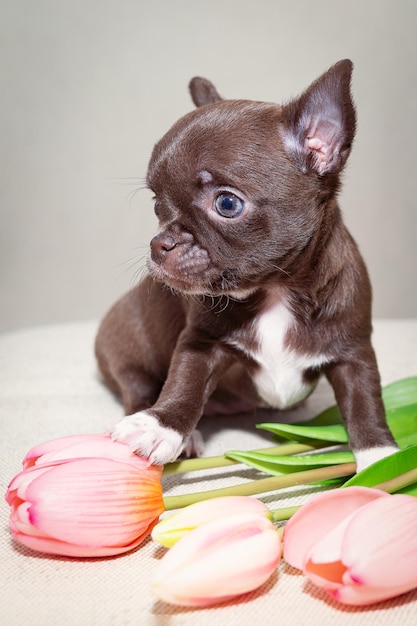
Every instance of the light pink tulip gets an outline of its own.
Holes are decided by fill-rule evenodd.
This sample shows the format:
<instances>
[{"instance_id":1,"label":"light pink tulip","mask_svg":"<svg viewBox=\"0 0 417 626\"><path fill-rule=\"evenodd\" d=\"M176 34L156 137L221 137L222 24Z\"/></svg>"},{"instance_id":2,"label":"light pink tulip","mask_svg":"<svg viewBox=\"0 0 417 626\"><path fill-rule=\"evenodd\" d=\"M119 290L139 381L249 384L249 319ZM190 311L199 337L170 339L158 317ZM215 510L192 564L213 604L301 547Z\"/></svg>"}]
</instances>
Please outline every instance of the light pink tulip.
<instances>
[{"instance_id":1,"label":"light pink tulip","mask_svg":"<svg viewBox=\"0 0 417 626\"><path fill-rule=\"evenodd\" d=\"M152 539L165 547L171 547L186 534L198 527L214 520L239 514L246 514L250 513L257 514L267 517L271 517L269 509L258 499L246 496L225 496L202 501L188 506L162 520L153 528L152 535Z\"/></svg>"},{"instance_id":2,"label":"light pink tulip","mask_svg":"<svg viewBox=\"0 0 417 626\"><path fill-rule=\"evenodd\" d=\"M231 516L209 522L188 533L167 552L159 563L152 585L154 593L163 600L176 605L202 607L226 601L255 589L262 585L275 570L280 560L281 544L279 535L270 520L261 515L252 513Z\"/></svg>"},{"instance_id":3,"label":"light pink tulip","mask_svg":"<svg viewBox=\"0 0 417 626\"><path fill-rule=\"evenodd\" d=\"M335 599L343 603L353 605L367 605L399 595L417 587L417 498L405 495L390 495L380 490L363 487L348 487L320 494L301 508L287 523L284 533L284 558L291 565L302 570L305 575Z\"/></svg>"},{"instance_id":4,"label":"light pink tulip","mask_svg":"<svg viewBox=\"0 0 417 626\"><path fill-rule=\"evenodd\" d=\"M161 479L162 467L150 466L148 461L135 455L123 444L113 442L106 435L83 435L58 439L38 446L29 452L24 459L24 469L11 481L6 494L6 499L11 508L10 519L11 532L16 540L32 549L51 554L79 557L92 557L109 556L129 551L137 546L148 536L163 510Z\"/></svg>"}]
</instances>

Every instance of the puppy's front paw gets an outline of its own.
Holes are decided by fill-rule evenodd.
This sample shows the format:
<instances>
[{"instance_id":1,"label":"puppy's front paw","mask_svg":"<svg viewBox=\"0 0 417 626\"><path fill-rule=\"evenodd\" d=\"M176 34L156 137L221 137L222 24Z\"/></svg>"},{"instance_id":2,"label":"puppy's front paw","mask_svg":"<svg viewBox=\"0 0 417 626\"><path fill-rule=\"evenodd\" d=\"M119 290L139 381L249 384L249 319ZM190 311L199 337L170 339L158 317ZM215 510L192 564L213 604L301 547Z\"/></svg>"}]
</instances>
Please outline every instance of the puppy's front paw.
<instances>
[{"instance_id":1,"label":"puppy's front paw","mask_svg":"<svg viewBox=\"0 0 417 626\"><path fill-rule=\"evenodd\" d=\"M110 432L112 439L128 445L133 451L146 458L153 464L160 465L176 460L186 445L187 441L182 435L173 429L161 426L156 418L151 415L146 411L141 411L125 417L121 421L116 424Z\"/></svg>"}]
</instances>

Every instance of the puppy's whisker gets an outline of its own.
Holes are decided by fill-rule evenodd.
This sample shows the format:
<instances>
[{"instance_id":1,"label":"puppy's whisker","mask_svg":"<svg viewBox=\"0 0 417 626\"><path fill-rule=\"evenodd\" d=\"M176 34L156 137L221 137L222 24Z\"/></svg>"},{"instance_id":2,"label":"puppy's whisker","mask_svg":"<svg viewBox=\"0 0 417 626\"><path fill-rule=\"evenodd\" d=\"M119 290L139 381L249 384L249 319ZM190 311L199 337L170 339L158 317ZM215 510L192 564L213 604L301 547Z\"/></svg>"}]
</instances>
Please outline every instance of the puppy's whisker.
<instances>
[{"instance_id":1,"label":"puppy's whisker","mask_svg":"<svg viewBox=\"0 0 417 626\"><path fill-rule=\"evenodd\" d=\"M136 263L135 265L128 269L132 269L136 268L132 276L131 281L132 284L136 284L137 281L139 277L141 277L145 275L147 271L147 267L146 264L142 264L138 267L135 268Z\"/></svg>"},{"instance_id":2,"label":"puppy's whisker","mask_svg":"<svg viewBox=\"0 0 417 626\"><path fill-rule=\"evenodd\" d=\"M223 312L228 306L229 302L231 298L228 294L223 294L216 296L210 294L209 296L211 299L211 305L208 310L215 313L216 315ZM222 303L226 299L225 305ZM215 309L219 308L219 310Z\"/></svg>"},{"instance_id":3,"label":"puppy's whisker","mask_svg":"<svg viewBox=\"0 0 417 626\"><path fill-rule=\"evenodd\" d=\"M136 187L127 195L126 199L130 203L139 191L147 190L149 191L145 178L141 177L114 177L109 179L120 187L125 186L132 186Z\"/></svg>"},{"instance_id":4,"label":"puppy's whisker","mask_svg":"<svg viewBox=\"0 0 417 626\"><path fill-rule=\"evenodd\" d=\"M143 187L137 187L128 193L126 197L126 201L131 205L131 204L136 197L137 194L142 191L147 190L147 187L145 186Z\"/></svg>"},{"instance_id":5,"label":"puppy's whisker","mask_svg":"<svg viewBox=\"0 0 417 626\"><path fill-rule=\"evenodd\" d=\"M141 253L143 254L136 254L119 263L118 266L119 267L125 266L132 263L133 262L137 262L138 260L143 261L141 260L146 259L147 255L146 253Z\"/></svg>"},{"instance_id":6,"label":"puppy's whisker","mask_svg":"<svg viewBox=\"0 0 417 626\"><path fill-rule=\"evenodd\" d=\"M147 263L146 265L147 254L141 254L133 255L115 266L121 270L117 278L119 278L127 273L129 273L133 270L135 270L131 279L131 286L133 286L144 276L147 271ZM134 249L147 249L149 246L139 246Z\"/></svg>"},{"instance_id":7,"label":"puppy's whisker","mask_svg":"<svg viewBox=\"0 0 417 626\"><path fill-rule=\"evenodd\" d=\"M290 277L291 276L289 272L278 266L274 264L271 265L271 266L273 269L278 271L282 273L288 277Z\"/></svg>"},{"instance_id":8,"label":"puppy's whisker","mask_svg":"<svg viewBox=\"0 0 417 626\"><path fill-rule=\"evenodd\" d=\"M115 181L134 181L138 182L138 181L144 184L146 184L146 177L132 176L121 177L117 177L113 176L114 177L108 177L108 180Z\"/></svg>"},{"instance_id":9,"label":"puppy's whisker","mask_svg":"<svg viewBox=\"0 0 417 626\"><path fill-rule=\"evenodd\" d=\"M144 279L148 272L147 271L147 267L148 266L144 265L137 269L132 278L131 283L132 287L137 284L141 282Z\"/></svg>"},{"instance_id":10,"label":"puppy's whisker","mask_svg":"<svg viewBox=\"0 0 417 626\"><path fill-rule=\"evenodd\" d=\"M133 185L137 186L139 184L143 188L148 188L146 182L146 178L140 177L111 177L107 179L120 186L124 186Z\"/></svg>"},{"instance_id":11,"label":"puppy's whisker","mask_svg":"<svg viewBox=\"0 0 417 626\"><path fill-rule=\"evenodd\" d=\"M224 305L223 305L221 309L215 312L216 314L220 314L226 310L228 306L230 301L230 297L226 294L221 296L219 302L219 306L222 302L224 298L226 301Z\"/></svg>"},{"instance_id":12,"label":"puppy's whisker","mask_svg":"<svg viewBox=\"0 0 417 626\"><path fill-rule=\"evenodd\" d=\"M138 263L145 263L146 266L146 261L147 255L143 254L132 258L128 259L120 264L119 267L123 267L123 271L127 272L134 268Z\"/></svg>"},{"instance_id":13,"label":"puppy's whisker","mask_svg":"<svg viewBox=\"0 0 417 626\"><path fill-rule=\"evenodd\" d=\"M209 294L209 296L211 300L211 304L209 308L209 311L211 311L215 309L218 304L219 300L219 297L211 294Z\"/></svg>"}]
</instances>

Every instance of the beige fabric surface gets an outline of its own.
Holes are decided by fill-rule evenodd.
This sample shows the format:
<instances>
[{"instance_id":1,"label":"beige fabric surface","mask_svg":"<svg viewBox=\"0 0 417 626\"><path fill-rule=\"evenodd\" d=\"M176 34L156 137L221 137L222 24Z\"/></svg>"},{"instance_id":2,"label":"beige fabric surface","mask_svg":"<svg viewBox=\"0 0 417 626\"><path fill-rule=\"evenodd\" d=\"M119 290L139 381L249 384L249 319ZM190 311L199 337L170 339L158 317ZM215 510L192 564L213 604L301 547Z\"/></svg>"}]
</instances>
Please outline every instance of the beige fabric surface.
<instances>
[{"instance_id":1,"label":"beige fabric surface","mask_svg":"<svg viewBox=\"0 0 417 626\"><path fill-rule=\"evenodd\" d=\"M314 626L417 625L417 591L364 609L343 607L332 602L306 582L300 574L281 563L276 575L262 588L234 603L207 609L183 609L162 603L151 595L149 584L155 565L164 551L148 541L132 553L117 558L84 560L48 557L26 550L13 542L8 531L8 507L1 497L0 512L0 625L5 626L49 626L54 623L64 626L188 626L305 625ZM65 435L104 431L123 414L116 399L103 387L97 375L93 353L93 345L96 323L81 323L29 329L0 336L0 487L3 495L10 479L20 470L22 458L29 448L46 440ZM384 384L417 373L417 320L376 321L374 340ZM206 456L221 454L228 449L250 449L272 445L270 435L255 430L254 425L266 417L260 413L254 416L205 419L201 429L206 440ZM230 485L257 477L257 473L238 464L232 468L183 475L163 480L165 494L183 493ZM310 417L333 403L333 395L323 380L314 394L301 409L280 415L279 419L292 420ZM295 488L284 492L265 495L265 501L274 507L303 502L312 494L310 488Z\"/></svg>"}]
</instances>

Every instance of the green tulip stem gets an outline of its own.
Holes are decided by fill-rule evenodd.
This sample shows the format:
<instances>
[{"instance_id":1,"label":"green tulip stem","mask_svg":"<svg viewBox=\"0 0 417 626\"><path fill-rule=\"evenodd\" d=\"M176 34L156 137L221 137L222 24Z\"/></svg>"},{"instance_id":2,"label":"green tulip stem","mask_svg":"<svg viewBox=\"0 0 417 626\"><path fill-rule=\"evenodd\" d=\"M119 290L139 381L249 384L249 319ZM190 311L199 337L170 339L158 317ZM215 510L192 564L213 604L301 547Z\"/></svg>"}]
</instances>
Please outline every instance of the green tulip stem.
<instances>
[{"instance_id":1,"label":"green tulip stem","mask_svg":"<svg viewBox=\"0 0 417 626\"><path fill-rule=\"evenodd\" d=\"M296 506L276 509L270 511L271 517L271 521L275 523L288 520L300 509L302 505L298 505L300 506Z\"/></svg>"},{"instance_id":2,"label":"green tulip stem","mask_svg":"<svg viewBox=\"0 0 417 626\"><path fill-rule=\"evenodd\" d=\"M417 482L417 468L409 471L377 485L375 485L375 488L385 491L389 493L393 493L398 491L404 488Z\"/></svg>"},{"instance_id":3,"label":"green tulip stem","mask_svg":"<svg viewBox=\"0 0 417 626\"><path fill-rule=\"evenodd\" d=\"M165 510L171 510L184 507L197 502L223 496L240 495L244 495L249 496L273 491L284 488L313 483L336 478L350 476L355 473L355 463L348 463L339 465L303 471L280 476L275 476L257 480L229 487L188 494L173 496L167 496L163 499Z\"/></svg>"},{"instance_id":4,"label":"green tulip stem","mask_svg":"<svg viewBox=\"0 0 417 626\"><path fill-rule=\"evenodd\" d=\"M187 459L166 464L163 473L164 476L194 471L210 469L235 465L240 462L228 458L225 456L214 456L212 457ZM285 444L273 447L255 450L252 452L261 452L265 454L273 455L277 454L285 456L307 452L317 449L318 446L314 446L305 444L294 443L292 444Z\"/></svg>"}]
</instances>

